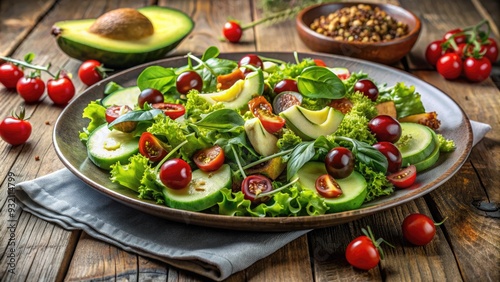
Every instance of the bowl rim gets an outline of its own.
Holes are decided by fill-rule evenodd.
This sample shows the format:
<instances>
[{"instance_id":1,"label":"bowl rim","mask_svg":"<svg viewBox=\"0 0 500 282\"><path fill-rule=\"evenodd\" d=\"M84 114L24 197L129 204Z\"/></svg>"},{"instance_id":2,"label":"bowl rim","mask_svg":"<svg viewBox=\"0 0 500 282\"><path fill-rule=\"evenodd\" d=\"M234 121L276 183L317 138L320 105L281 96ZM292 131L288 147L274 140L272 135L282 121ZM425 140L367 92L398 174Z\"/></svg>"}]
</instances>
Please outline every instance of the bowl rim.
<instances>
[{"instance_id":1,"label":"bowl rim","mask_svg":"<svg viewBox=\"0 0 500 282\"><path fill-rule=\"evenodd\" d=\"M334 43L345 44L350 44L360 46L375 46L380 47L398 44L398 43L402 43L410 39L414 36L418 36L421 30L421 20L412 12L400 6L387 3L379 3L357 2L332 2L330 3L322 3L309 6L301 10L296 17L296 22L298 27L311 36ZM305 14L322 6L339 6L339 8L355 6L360 4L369 5L373 7L378 7L385 11L384 7L388 7L410 16L415 20L415 26L407 35L392 40L379 42L364 42L354 41L336 40L331 37L320 34L313 30L307 25L305 23L303 19Z\"/></svg>"}]
</instances>

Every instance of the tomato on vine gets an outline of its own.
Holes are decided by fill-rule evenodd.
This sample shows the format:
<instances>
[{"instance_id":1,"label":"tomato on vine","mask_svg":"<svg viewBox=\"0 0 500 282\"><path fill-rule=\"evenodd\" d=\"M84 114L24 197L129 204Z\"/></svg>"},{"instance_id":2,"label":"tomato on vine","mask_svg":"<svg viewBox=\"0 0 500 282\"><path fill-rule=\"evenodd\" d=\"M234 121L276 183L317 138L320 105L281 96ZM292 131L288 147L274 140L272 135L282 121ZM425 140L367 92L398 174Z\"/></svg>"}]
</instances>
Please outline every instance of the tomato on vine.
<instances>
[{"instance_id":1,"label":"tomato on vine","mask_svg":"<svg viewBox=\"0 0 500 282\"><path fill-rule=\"evenodd\" d=\"M393 247L391 244L381 238L376 240L369 226L368 225L367 230L363 228L362 231L365 234L352 240L349 244L346 249L346 258L349 263L353 266L359 269L365 270L369 270L377 266L380 260L384 258L384 254L382 248L379 246L384 242L390 246Z\"/></svg>"},{"instance_id":2,"label":"tomato on vine","mask_svg":"<svg viewBox=\"0 0 500 282\"><path fill-rule=\"evenodd\" d=\"M452 80L457 78L461 75L462 71L463 65L462 59L455 53L446 53L437 60L436 66L438 73L446 79Z\"/></svg>"},{"instance_id":3,"label":"tomato on vine","mask_svg":"<svg viewBox=\"0 0 500 282\"><path fill-rule=\"evenodd\" d=\"M407 216L404 220L402 224L402 229L404 238L409 242L415 245L422 246L427 244L431 242L435 235L436 231L436 226L441 225L444 221L439 223L435 223L432 219L427 216L423 214L418 213L414 213Z\"/></svg>"},{"instance_id":4,"label":"tomato on vine","mask_svg":"<svg viewBox=\"0 0 500 282\"><path fill-rule=\"evenodd\" d=\"M32 124L28 121L29 117L25 117L25 110L23 107L18 115L18 113L13 113L11 116L7 117L0 122L0 137L6 142L14 146L22 144L26 142L29 138L31 134L32 130Z\"/></svg>"},{"instance_id":5,"label":"tomato on vine","mask_svg":"<svg viewBox=\"0 0 500 282\"><path fill-rule=\"evenodd\" d=\"M23 70L14 64L8 62L1 65L0 66L0 83L1 83L8 89L15 89L18 81L25 76Z\"/></svg>"},{"instance_id":6,"label":"tomato on vine","mask_svg":"<svg viewBox=\"0 0 500 282\"><path fill-rule=\"evenodd\" d=\"M488 78L491 72L492 68L491 63L489 59L485 57L479 58L469 57L464 60L463 69L463 73L469 81L478 82L482 81Z\"/></svg>"},{"instance_id":7,"label":"tomato on vine","mask_svg":"<svg viewBox=\"0 0 500 282\"><path fill-rule=\"evenodd\" d=\"M18 80L16 86L16 90L21 97L28 103L38 102L42 96L45 90L45 83L41 78L39 72L33 72L33 73Z\"/></svg>"},{"instance_id":8,"label":"tomato on vine","mask_svg":"<svg viewBox=\"0 0 500 282\"><path fill-rule=\"evenodd\" d=\"M65 105L74 97L75 93L75 89L74 85L72 81L68 76L63 73L58 73L55 77L47 81L47 93L49 97L53 102L54 104L59 105Z\"/></svg>"},{"instance_id":9,"label":"tomato on vine","mask_svg":"<svg viewBox=\"0 0 500 282\"><path fill-rule=\"evenodd\" d=\"M223 34L224 36L229 42L234 43L238 43L240 40L243 34L243 30L241 26L237 21L231 20L227 22L226 22L223 27Z\"/></svg>"},{"instance_id":10,"label":"tomato on vine","mask_svg":"<svg viewBox=\"0 0 500 282\"><path fill-rule=\"evenodd\" d=\"M80 66L78 72L78 76L81 81L88 86L90 86L98 82L107 76L107 72L112 70L104 68L101 62L92 59L83 62Z\"/></svg>"}]
</instances>

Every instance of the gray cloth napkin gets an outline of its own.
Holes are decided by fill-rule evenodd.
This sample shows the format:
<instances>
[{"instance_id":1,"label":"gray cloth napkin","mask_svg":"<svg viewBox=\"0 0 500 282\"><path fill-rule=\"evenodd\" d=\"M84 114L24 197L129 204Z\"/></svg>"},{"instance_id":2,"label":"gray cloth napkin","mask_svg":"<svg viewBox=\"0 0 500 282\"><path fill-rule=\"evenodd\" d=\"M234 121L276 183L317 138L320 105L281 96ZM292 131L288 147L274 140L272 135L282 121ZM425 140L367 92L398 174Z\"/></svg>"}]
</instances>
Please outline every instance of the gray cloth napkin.
<instances>
[{"instance_id":1,"label":"gray cloth napkin","mask_svg":"<svg viewBox=\"0 0 500 282\"><path fill-rule=\"evenodd\" d=\"M268 233L233 231L222 230L176 223L144 213L123 205L94 190L66 169L63 169L40 178L18 184L15 188L15 194L22 209L47 221L56 223L69 230L81 229L93 237L109 243L125 250L160 260L179 268L188 270L216 280L223 280L231 275L248 267L257 261L271 254L288 243L308 232L309 230L278 233ZM488 124L471 122L474 135L474 146L492 128Z\"/></svg>"}]
</instances>

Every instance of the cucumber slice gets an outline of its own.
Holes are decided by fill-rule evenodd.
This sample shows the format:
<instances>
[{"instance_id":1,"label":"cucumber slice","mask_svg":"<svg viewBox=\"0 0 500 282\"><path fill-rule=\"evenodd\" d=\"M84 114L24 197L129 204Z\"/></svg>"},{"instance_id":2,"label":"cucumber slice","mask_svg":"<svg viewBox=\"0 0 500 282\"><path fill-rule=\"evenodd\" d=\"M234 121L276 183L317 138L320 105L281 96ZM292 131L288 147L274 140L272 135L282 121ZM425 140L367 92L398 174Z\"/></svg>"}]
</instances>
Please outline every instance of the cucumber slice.
<instances>
[{"instance_id":1,"label":"cucumber slice","mask_svg":"<svg viewBox=\"0 0 500 282\"><path fill-rule=\"evenodd\" d=\"M97 166L103 169L109 170L110 166L118 162L123 164L127 163L130 157L138 152L138 138L133 136L134 135L115 130L109 130L106 123L97 128L91 133L87 142L87 148L88 158Z\"/></svg>"},{"instance_id":2,"label":"cucumber slice","mask_svg":"<svg viewBox=\"0 0 500 282\"><path fill-rule=\"evenodd\" d=\"M396 143L396 145L400 151L402 156L402 166L405 167L411 164L414 164L422 161L429 157L430 155L435 149L437 145L434 139L433 133L435 134L431 129L424 125L408 122L400 123L402 130L402 136L408 135L412 137L404 144Z\"/></svg>"},{"instance_id":3,"label":"cucumber slice","mask_svg":"<svg viewBox=\"0 0 500 282\"><path fill-rule=\"evenodd\" d=\"M224 188L231 188L232 183L231 172L229 165L225 164L215 172L204 172L200 170L193 171L191 183L186 187L182 189L172 189L165 186L162 183L158 178L156 182L162 187L166 205L173 208L192 211L201 211L209 208L215 205L223 199L223 197L220 190Z\"/></svg>"},{"instance_id":4,"label":"cucumber slice","mask_svg":"<svg viewBox=\"0 0 500 282\"><path fill-rule=\"evenodd\" d=\"M350 176L342 179L336 179L344 194L336 198L324 198L325 203L329 206L328 213L339 212L356 209L362 205L367 195L367 182L361 174L355 171L353 171ZM299 177L298 182L297 182L302 189L308 189L316 192L315 183L317 178L322 175L327 173L325 166L323 162L308 162L299 170L294 178Z\"/></svg>"},{"instance_id":5,"label":"cucumber slice","mask_svg":"<svg viewBox=\"0 0 500 282\"><path fill-rule=\"evenodd\" d=\"M432 132L433 138L435 144L435 148L434 149L428 157L421 161L414 164L418 173L429 168L433 166L438 160L440 155L439 144L438 138L434 131L430 130Z\"/></svg>"},{"instance_id":6,"label":"cucumber slice","mask_svg":"<svg viewBox=\"0 0 500 282\"><path fill-rule=\"evenodd\" d=\"M107 108L111 106L117 105L118 106L122 106L126 105L133 109L138 102L138 98L141 91L137 86L134 86L120 89L108 95L100 101L102 105Z\"/></svg>"}]
</instances>

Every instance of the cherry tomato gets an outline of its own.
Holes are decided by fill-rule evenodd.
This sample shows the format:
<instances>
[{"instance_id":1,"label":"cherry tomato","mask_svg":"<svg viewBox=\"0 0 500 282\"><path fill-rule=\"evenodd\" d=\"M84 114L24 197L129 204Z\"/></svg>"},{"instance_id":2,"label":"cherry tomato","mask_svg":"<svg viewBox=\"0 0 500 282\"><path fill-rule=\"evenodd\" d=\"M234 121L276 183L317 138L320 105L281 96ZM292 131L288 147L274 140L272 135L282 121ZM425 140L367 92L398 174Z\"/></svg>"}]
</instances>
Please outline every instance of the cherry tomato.
<instances>
[{"instance_id":1,"label":"cherry tomato","mask_svg":"<svg viewBox=\"0 0 500 282\"><path fill-rule=\"evenodd\" d=\"M140 154L148 158L152 162L157 162L163 159L167 155L168 151L164 147L159 139L149 132L143 132L139 140L139 150ZM173 187L168 186L172 189Z\"/></svg>"},{"instance_id":2,"label":"cherry tomato","mask_svg":"<svg viewBox=\"0 0 500 282\"><path fill-rule=\"evenodd\" d=\"M380 256L379 252L377 248L370 237L363 235L356 238L349 243L346 249L346 258L349 263L353 266L359 269L365 270L369 270L377 266L380 261Z\"/></svg>"},{"instance_id":3,"label":"cherry tomato","mask_svg":"<svg viewBox=\"0 0 500 282\"><path fill-rule=\"evenodd\" d=\"M402 132L401 126L399 122L391 116L385 115L379 115L370 120L368 124L370 131L374 134L377 141L385 141L393 143L397 142L401 136Z\"/></svg>"},{"instance_id":4,"label":"cherry tomato","mask_svg":"<svg viewBox=\"0 0 500 282\"><path fill-rule=\"evenodd\" d=\"M20 95L27 103L31 103L39 101L45 90L45 84L39 76L33 77L24 77L18 80L16 87L17 91Z\"/></svg>"},{"instance_id":5,"label":"cherry tomato","mask_svg":"<svg viewBox=\"0 0 500 282\"><path fill-rule=\"evenodd\" d=\"M431 42L427 47L425 53L425 57L427 62L431 65L435 67L438 60L443 54L444 52L442 48L442 46L443 40L438 40Z\"/></svg>"},{"instance_id":6,"label":"cherry tomato","mask_svg":"<svg viewBox=\"0 0 500 282\"><path fill-rule=\"evenodd\" d=\"M47 93L50 99L57 105L65 105L74 97L75 93L75 88L73 82L66 76L62 76L54 79L49 79L47 83Z\"/></svg>"},{"instance_id":7,"label":"cherry tomato","mask_svg":"<svg viewBox=\"0 0 500 282\"><path fill-rule=\"evenodd\" d=\"M105 114L105 118L108 123L112 123L115 120L120 116L133 110L130 107L125 105L126 106L111 106L107 108ZM137 123L138 122L132 121L125 121L115 124L112 128L127 133L134 131L136 129Z\"/></svg>"},{"instance_id":8,"label":"cherry tomato","mask_svg":"<svg viewBox=\"0 0 500 282\"><path fill-rule=\"evenodd\" d=\"M106 74L106 70L103 66L102 63L96 60L87 60L82 63L79 68L78 72L78 76L79 78L85 85L90 86L98 82L107 76Z\"/></svg>"},{"instance_id":9,"label":"cherry tomato","mask_svg":"<svg viewBox=\"0 0 500 282\"><path fill-rule=\"evenodd\" d=\"M143 90L142 90L138 98L138 104L140 108L144 108L143 107L145 103L153 104L158 103L163 103L164 101L164 97L163 95L159 90L151 88L147 88Z\"/></svg>"},{"instance_id":10,"label":"cherry tomato","mask_svg":"<svg viewBox=\"0 0 500 282\"><path fill-rule=\"evenodd\" d=\"M282 92L287 91L299 92L297 85L297 81L293 79L284 79L275 84L274 89L273 88L274 93L278 94Z\"/></svg>"},{"instance_id":11,"label":"cherry tomato","mask_svg":"<svg viewBox=\"0 0 500 282\"><path fill-rule=\"evenodd\" d=\"M243 181L241 185L241 190L244 195L244 198L249 200L253 202L259 202L257 196L262 193L268 192L272 190L272 185L270 179L262 175L248 175ZM265 201L265 198L261 199Z\"/></svg>"},{"instance_id":12,"label":"cherry tomato","mask_svg":"<svg viewBox=\"0 0 500 282\"><path fill-rule=\"evenodd\" d=\"M378 98L379 92L378 87L371 80L367 79L360 79L355 83L354 87L354 91L358 91L362 93L367 97L373 101L374 101Z\"/></svg>"},{"instance_id":13,"label":"cherry tomato","mask_svg":"<svg viewBox=\"0 0 500 282\"><path fill-rule=\"evenodd\" d=\"M176 82L176 87L178 92L182 94L187 94L190 90L194 89L198 91L199 92L201 92L203 87L203 81L201 77L196 71L191 70L183 72L177 77Z\"/></svg>"},{"instance_id":14,"label":"cherry tomato","mask_svg":"<svg viewBox=\"0 0 500 282\"><path fill-rule=\"evenodd\" d=\"M488 58L484 57L478 59L471 57L465 59L463 66L463 72L465 76L469 81L478 82L482 81L486 79L490 76L492 68L491 62Z\"/></svg>"},{"instance_id":15,"label":"cherry tomato","mask_svg":"<svg viewBox=\"0 0 500 282\"><path fill-rule=\"evenodd\" d=\"M245 74L238 68L237 67L234 71L228 74L222 75L217 76L217 88L221 90L227 89L234 85L235 82L241 79L245 79Z\"/></svg>"},{"instance_id":16,"label":"cherry tomato","mask_svg":"<svg viewBox=\"0 0 500 282\"><path fill-rule=\"evenodd\" d=\"M439 74L445 78L448 79L455 79L459 77L462 72L462 66L463 64L461 58L455 53L447 53L445 54L439 58L436 64L436 68Z\"/></svg>"},{"instance_id":17,"label":"cherry tomato","mask_svg":"<svg viewBox=\"0 0 500 282\"><path fill-rule=\"evenodd\" d=\"M402 189L407 188L411 186L415 183L417 175L417 173L415 165L411 165L405 168L404 168L397 172L388 175L387 178L396 188Z\"/></svg>"},{"instance_id":18,"label":"cherry tomato","mask_svg":"<svg viewBox=\"0 0 500 282\"><path fill-rule=\"evenodd\" d=\"M443 40L447 40L453 36L454 37L453 39L457 45L461 43L465 43L466 41L466 36L467 35L463 34L463 30L459 28L451 30L447 32L446 32L443 38L445 39Z\"/></svg>"},{"instance_id":19,"label":"cherry tomato","mask_svg":"<svg viewBox=\"0 0 500 282\"><path fill-rule=\"evenodd\" d=\"M259 56L254 54L248 54L240 59L238 63L238 67L243 67L247 65L250 65L255 67L256 68L261 68L263 67L263 63ZM251 72L252 70L248 68L244 68L246 69L243 71L245 74Z\"/></svg>"},{"instance_id":20,"label":"cherry tomato","mask_svg":"<svg viewBox=\"0 0 500 282\"><path fill-rule=\"evenodd\" d=\"M229 21L224 24L223 29L223 34L226 39L230 42L234 43L238 43L240 40L242 36L243 32L243 30L240 25L237 21Z\"/></svg>"},{"instance_id":21,"label":"cherry tomato","mask_svg":"<svg viewBox=\"0 0 500 282\"><path fill-rule=\"evenodd\" d=\"M322 196L326 198L334 198L339 197L343 193L341 188L340 186L334 178L329 174L323 174L316 179L315 184L316 191Z\"/></svg>"},{"instance_id":22,"label":"cherry tomato","mask_svg":"<svg viewBox=\"0 0 500 282\"><path fill-rule=\"evenodd\" d=\"M377 143L373 145L373 147L380 151L387 159L388 161L388 171L389 173L393 173L398 171L401 169L402 161L402 156L398 148L392 143L384 141Z\"/></svg>"},{"instance_id":23,"label":"cherry tomato","mask_svg":"<svg viewBox=\"0 0 500 282\"><path fill-rule=\"evenodd\" d=\"M194 157L194 161L198 168L203 171L208 172L217 170L224 164L225 158L224 151L219 145L215 145L215 146L203 149L195 153Z\"/></svg>"},{"instance_id":24,"label":"cherry tomato","mask_svg":"<svg viewBox=\"0 0 500 282\"><path fill-rule=\"evenodd\" d=\"M258 117L262 124L265 129L270 133L275 133L282 129L285 124L285 120L279 115L275 115L272 111L272 107L268 101L266 100L264 96L257 96L248 102L249 108L255 117Z\"/></svg>"},{"instance_id":25,"label":"cherry tomato","mask_svg":"<svg viewBox=\"0 0 500 282\"><path fill-rule=\"evenodd\" d=\"M313 59L313 60L317 67L318 66L323 67L327 67L326 63L322 60L320 59Z\"/></svg>"},{"instance_id":26,"label":"cherry tomato","mask_svg":"<svg viewBox=\"0 0 500 282\"><path fill-rule=\"evenodd\" d=\"M350 150L344 147L335 147L330 150L327 154L325 158L325 167L328 173L335 178L338 179L344 178L350 175L354 169L354 156Z\"/></svg>"},{"instance_id":27,"label":"cherry tomato","mask_svg":"<svg viewBox=\"0 0 500 282\"><path fill-rule=\"evenodd\" d=\"M161 103L154 103L153 105L152 103L152 108L159 109L163 111L165 115L171 118L172 119L176 119L184 115L186 111L185 107L181 104Z\"/></svg>"},{"instance_id":28,"label":"cherry tomato","mask_svg":"<svg viewBox=\"0 0 500 282\"><path fill-rule=\"evenodd\" d=\"M434 221L426 215L415 213L407 216L404 220L402 224L402 229L404 238L411 243L415 245L422 246L427 244L432 241L436 233L436 229Z\"/></svg>"},{"instance_id":29,"label":"cherry tomato","mask_svg":"<svg viewBox=\"0 0 500 282\"><path fill-rule=\"evenodd\" d=\"M168 160L162 164L159 175L162 183L169 188L174 189L181 189L188 186L192 179L192 172L191 168L188 163L181 159L175 158Z\"/></svg>"},{"instance_id":30,"label":"cherry tomato","mask_svg":"<svg viewBox=\"0 0 500 282\"><path fill-rule=\"evenodd\" d=\"M1 65L0 66L0 83L1 83L8 89L15 89L18 81L22 78L24 77L24 73L22 69L15 65L11 63L8 62Z\"/></svg>"},{"instance_id":31,"label":"cherry tomato","mask_svg":"<svg viewBox=\"0 0 500 282\"><path fill-rule=\"evenodd\" d=\"M484 56L489 59L492 64L495 63L498 57L499 51L497 43L494 39L490 38L488 38L487 41L482 43L482 50L485 50Z\"/></svg>"},{"instance_id":32,"label":"cherry tomato","mask_svg":"<svg viewBox=\"0 0 500 282\"><path fill-rule=\"evenodd\" d=\"M25 116L25 111L23 108L19 114L15 114L4 119L2 121L0 124L0 137L6 142L14 146L22 144L26 142L29 138L31 134L32 130L32 125Z\"/></svg>"}]
</instances>

